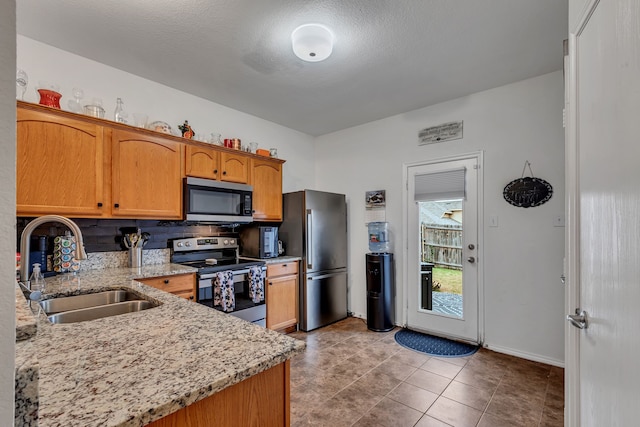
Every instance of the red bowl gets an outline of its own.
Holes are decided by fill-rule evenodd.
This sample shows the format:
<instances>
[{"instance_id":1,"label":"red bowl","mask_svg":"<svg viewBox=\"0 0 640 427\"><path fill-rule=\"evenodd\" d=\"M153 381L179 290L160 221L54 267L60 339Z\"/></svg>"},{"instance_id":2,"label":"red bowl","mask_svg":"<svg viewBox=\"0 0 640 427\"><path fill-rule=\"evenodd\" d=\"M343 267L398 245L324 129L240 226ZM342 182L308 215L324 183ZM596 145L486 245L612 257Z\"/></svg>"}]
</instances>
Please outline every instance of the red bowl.
<instances>
[{"instance_id":1,"label":"red bowl","mask_svg":"<svg viewBox=\"0 0 640 427\"><path fill-rule=\"evenodd\" d=\"M59 93L52 90L44 89L38 89L38 93L40 94L40 104L51 107L61 109L59 101L62 95Z\"/></svg>"}]
</instances>

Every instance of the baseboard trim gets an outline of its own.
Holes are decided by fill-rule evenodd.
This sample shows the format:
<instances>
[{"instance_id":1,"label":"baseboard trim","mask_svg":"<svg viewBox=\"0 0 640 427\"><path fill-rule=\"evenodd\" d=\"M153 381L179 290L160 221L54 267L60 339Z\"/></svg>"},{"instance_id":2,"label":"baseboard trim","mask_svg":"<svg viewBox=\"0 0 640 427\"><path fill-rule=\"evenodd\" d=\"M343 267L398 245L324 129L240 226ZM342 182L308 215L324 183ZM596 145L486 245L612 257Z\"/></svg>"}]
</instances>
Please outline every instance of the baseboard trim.
<instances>
[{"instance_id":1,"label":"baseboard trim","mask_svg":"<svg viewBox=\"0 0 640 427\"><path fill-rule=\"evenodd\" d=\"M495 346L485 343L484 348L500 353L502 353L537 362L543 363L557 367L564 368L564 360L558 360L539 355L521 351L505 347Z\"/></svg>"},{"instance_id":2,"label":"baseboard trim","mask_svg":"<svg viewBox=\"0 0 640 427\"><path fill-rule=\"evenodd\" d=\"M352 312L349 314L353 317L354 317L366 320L366 315L362 314L363 313Z\"/></svg>"}]
</instances>

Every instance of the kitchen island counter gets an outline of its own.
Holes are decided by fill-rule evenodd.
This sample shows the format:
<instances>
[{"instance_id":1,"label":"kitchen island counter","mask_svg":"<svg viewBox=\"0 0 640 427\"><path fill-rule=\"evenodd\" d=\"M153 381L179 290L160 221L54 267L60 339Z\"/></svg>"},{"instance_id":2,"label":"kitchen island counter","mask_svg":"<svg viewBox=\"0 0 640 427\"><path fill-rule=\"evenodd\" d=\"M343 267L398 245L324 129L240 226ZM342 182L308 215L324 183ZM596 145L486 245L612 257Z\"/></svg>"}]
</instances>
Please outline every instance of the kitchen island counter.
<instances>
[{"instance_id":1,"label":"kitchen island counter","mask_svg":"<svg viewBox=\"0 0 640 427\"><path fill-rule=\"evenodd\" d=\"M142 284L134 279L194 272L191 268L173 264L160 266L149 266L139 269L119 268L89 271L72 276L58 276L46 280L45 298L114 289L131 289L162 305L143 311L78 323L51 324L41 312L37 317L38 329L30 345L17 348L17 359L21 350L34 352L39 366L39 426L141 426L166 416L257 374L279 365L304 349L304 342L276 333L234 317Z\"/></svg>"}]
</instances>

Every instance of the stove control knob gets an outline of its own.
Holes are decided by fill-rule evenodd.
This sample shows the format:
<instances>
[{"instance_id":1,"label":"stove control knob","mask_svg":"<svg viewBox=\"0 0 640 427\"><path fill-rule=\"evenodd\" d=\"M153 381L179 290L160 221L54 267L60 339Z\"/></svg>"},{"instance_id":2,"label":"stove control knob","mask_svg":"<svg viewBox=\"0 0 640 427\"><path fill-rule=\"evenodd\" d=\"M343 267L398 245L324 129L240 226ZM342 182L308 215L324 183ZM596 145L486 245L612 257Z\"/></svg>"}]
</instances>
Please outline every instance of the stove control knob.
<instances>
[{"instance_id":1,"label":"stove control knob","mask_svg":"<svg viewBox=\"0 0 640 427\"><path fill-rule=\"evenodd\" d=\"M190 247L191 246L191 242L187 242L186 241L185 246Z\"/></svg>"},{"instance_id":2,"label":"stove control knob","mask_svg":"<svg viewBox=\"0 0 640 427\"><path fill-rule=\"evenodd\" d=\"M235 245L235 239L231 239L230 242L231 245Z\"/></svg>"},{"instance_id":3,"label":"stove control knob","mask_svg":"<svg viewBox=\"0 0 640 427\"><path fill-rule=\"evenodd\" d=\"M228 245L229 244L229 240L225 239L223 242L224 245Z\"/></svg>"},{"instance_id":4,"label":"stove control knob","mask_svg":"<svg viewBox=\"0 0 640 427\"><path fill-rule=\"evenodd\" d=\"M177 245L177 247L182 247L183 245L183 243L182 242L178 242Z\"/></svg>"}]
</instances>

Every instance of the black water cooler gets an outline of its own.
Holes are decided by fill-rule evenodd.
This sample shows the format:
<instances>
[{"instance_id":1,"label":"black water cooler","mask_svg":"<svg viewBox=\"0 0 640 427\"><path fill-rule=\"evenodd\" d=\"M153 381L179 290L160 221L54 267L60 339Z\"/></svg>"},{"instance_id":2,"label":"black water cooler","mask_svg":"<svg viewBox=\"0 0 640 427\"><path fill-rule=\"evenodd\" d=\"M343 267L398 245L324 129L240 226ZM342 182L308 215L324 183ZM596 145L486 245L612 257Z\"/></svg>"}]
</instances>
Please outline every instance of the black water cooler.
<instances>
[{"instance_id":1,"label":"black water cooler","mask_svg":"<svg viewBox=\"0 0 640 427\"><path fill-rule=\"evenodd\" d=\"M394 278L393 257L393 253L367 253L366 259L367 301L367 324L369 330L376 331L388 331L394 328Z\"/></svg>"}]
</instances>

